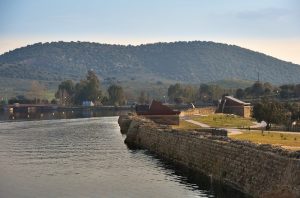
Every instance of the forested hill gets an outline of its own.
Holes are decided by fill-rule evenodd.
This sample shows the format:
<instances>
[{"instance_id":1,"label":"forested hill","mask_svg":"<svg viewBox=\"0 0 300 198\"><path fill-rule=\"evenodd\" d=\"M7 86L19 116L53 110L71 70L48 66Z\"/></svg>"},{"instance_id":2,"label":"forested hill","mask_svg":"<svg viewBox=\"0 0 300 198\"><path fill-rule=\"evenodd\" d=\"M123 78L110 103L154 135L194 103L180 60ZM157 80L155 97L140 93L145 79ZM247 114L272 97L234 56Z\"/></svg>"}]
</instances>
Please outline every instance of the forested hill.
<instances>
[{"instance_id":1,"label":"forested hill","mask_svg":"<svg viewBox=\"0 0 300 198\"><path fill-rule=\"evenodd\" d=\"M211 42L206 42L194 41L189 42L159 43L135 46L112 45L84 42L67 42L39 43L14 50L0 56L0 78L9 78L60 81L63 79L72 79L77 80L81 78L86 74L87 70L93 69L102 79L109 78L114 78L120 80L128 80L133 79L137 81L149 80L158 81L176 81L190 83L202 83L227 79L256 80L258 71L262 81L267 81L274 84L293 83L300 83L300 66L287 62L256 52L236 46Z\"/></svg>"}]
</instances>

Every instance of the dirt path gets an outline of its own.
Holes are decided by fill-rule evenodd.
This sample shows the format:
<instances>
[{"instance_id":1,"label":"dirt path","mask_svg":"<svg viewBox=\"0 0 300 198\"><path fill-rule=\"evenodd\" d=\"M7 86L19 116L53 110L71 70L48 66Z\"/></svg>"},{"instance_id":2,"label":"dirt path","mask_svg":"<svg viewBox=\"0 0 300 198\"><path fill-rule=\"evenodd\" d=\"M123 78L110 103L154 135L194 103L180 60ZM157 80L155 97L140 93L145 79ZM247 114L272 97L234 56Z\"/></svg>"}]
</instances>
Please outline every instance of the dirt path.
<instances>
[{"instance_id":1,"label":"dirt path","mask_svg":"<svg viewBox=\"0 0 300 198\"><path fill-rule=\"evenodd\" d=\"M199 126L203 128L209 128L212 127L208 125L194 120L190 119L187 117L182 117L182 119L188 122ZM242 134L242 133L239 129L233 128L225 128L228 132L229 134L233 135Z\"/></svg>"},{"instance_id":2,"label":"dirt path","mask_svg":"<svg viewBox=\"0 0 300 198\"><path fill-rule=\"evenodd\" d=\"M251 129L261 128L266 126L267 125L263 122L259 123L257 122L253 122L254 125L250 126Z\"/></svg>"},{"instance_id":3,"label":"dirt path","mask_svg":"<svg viewBox=\"0 0 300 198\"><path fill-rule=\"evenodd\" d=\"M190 119L185 119L185 121L186 121L193 124L197 125L203 128L210 128L210 126L206 124L198 122L199 121L195 121Z\"/></svg>"}]
</instances>

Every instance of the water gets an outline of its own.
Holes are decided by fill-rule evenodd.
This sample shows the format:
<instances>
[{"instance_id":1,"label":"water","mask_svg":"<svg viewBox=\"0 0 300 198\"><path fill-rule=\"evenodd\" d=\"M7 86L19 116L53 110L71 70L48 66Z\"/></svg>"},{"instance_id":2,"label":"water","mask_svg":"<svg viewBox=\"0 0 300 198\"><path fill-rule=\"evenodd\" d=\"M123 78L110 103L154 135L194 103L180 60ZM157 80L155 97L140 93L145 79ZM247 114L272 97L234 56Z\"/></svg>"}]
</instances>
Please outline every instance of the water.
<instances>
[{"instance_id":1,"label":"water","mask_svg":"<svg viewBox=\"0 0 300 198\"><path fill-rule=\"evenodd\" d=\"M118 117L101 117L97 118L89 118L9 122L0 122L0 198L6 198L60 197L103 197L107 198L122 197L134 198L147 197L168 197L172 198L187 197L242 197L242 194L224 186L212 184L208 178L180 169L169 163L160 159L144 150L131 150L126 147L117 122Z\"/></svg>"},{"instance_id":2,"label":"water","mask_svg":"<svg viewBox=\"0 0 300 198\"><path fill-rule=\"evenodd\" d=\"M0 122L3 121L21 121L42 120L63 119L82 118L114 116L124 115L132 111L130 110L121 110L99 109L92 109L94 110L86 109L85 110L79 109L70 109L68 110L55 110L51 111L49 110L45 111L27 112L18 112L0 111Z\"/></svg>"}]
</instances>

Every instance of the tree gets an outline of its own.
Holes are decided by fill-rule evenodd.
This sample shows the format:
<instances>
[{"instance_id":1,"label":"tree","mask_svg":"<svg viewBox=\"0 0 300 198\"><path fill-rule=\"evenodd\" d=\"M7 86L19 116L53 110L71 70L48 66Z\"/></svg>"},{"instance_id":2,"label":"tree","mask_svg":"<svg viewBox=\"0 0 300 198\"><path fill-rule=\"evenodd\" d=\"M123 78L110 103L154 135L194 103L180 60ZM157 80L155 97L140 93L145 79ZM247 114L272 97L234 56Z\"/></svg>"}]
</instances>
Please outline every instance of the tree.
<instances>
[{"instance_id":1,"label":"tree","mask_svg":"<svg viewBox=\"0 0 300 198\"><path fill-rule=\"evenodd\" d=\"M280 97L283 98L287 99L292 98L296 95L294 94L295 86L296 85L291 84L287 84L289 85L284 85L280 86Z\"/></svg>"},{"instance_id":2,"label":"tree","mask_svg":"<svg viewBox=\"0 0 300 198\"><path fill-rule=\"evenodd\" d=\"M285 108L291 113L290 115L291 120L299 120L300 116L300 103L294 102L288 102L284 104Z\"/></svg>"},{"instance_id":3,"label":"tree","mask_svg":"<svg viewBox=\"0 0 300 198\"><path fill-rule=\"evenodd\" d=\"M276 96L277 92L276 87L274 87L269 83L268 82L264 83L257 81L251 86L244 89L237 89L236 92L236 97L239 98L250 98L267 97L265 96L271 97L269 96L273 97Z\"/></svg>"},{"instance_id":4,"label":"tree","mask_svg":"<svg viewBox=\"0 0 300 198\"><path fill-rule=\"evenodd\" d=\"M95 72L93 70L89 70L87 75L86 89L87 99L91 101L101 100L102 93L100 89L100 81L97 76Z\"/></svg>"},{"instance_id":5,"label":"tree","mask_svg":"<svg viewBox=\"0 0 300 198\"><path fill-rule=\"evenodd\" d=\"M239 100L240 99L244 98L245 94L245 91L242 89L240 88L236 90L236 96Z\"/></svg>"},{"instance_id":6,"label":"tree","mask_svg":"<svg viewBox=\"0 0 300 198\"><path fill-rule=\"evenodd\" d=\"M100 81L94 71L90 70L87 75L85 80L81 80L80 82L76 84L75 89L75 94L74 99L76 104L81 104L83 100L84 101L91 101L95 102L97 101L101 101L102 97L102 93L100 88Z\"/></svg>"},{"instance_id":7,"label":"tree","mask_svg":"<svg viewBox=\"0 0 300 198\"><path fill-rule=\"evenodd\" d=\"M199 99L206 102L211 101L212 97L212 90L210 86L206 84L200 84L199 93Z\"/></svg>"},{"instance_id":8,"label":"tree","mask_svg":"<svg viewBox=\"0 0 300 198\"><path fill-rule=\"evenodd\" d=\"M168 98L172 101L176 103L181 103L186 102L190 103L195 101L197 98L197 89L194 87L190 85L186 85L182 86L181 84L177 83L173 85L171 85L169 86L168 91Z\"/></svg>"},{"instance_id":9,"label":"tree","mask_svg":"<svg viewBox=\"0 0 300 198\"><path fill-rule=\"evenodd\" d=\"M145 104L150 102L147 100L147 95L146 97L145 91L141 91L140 96L139 95L138 102L141 104Z\"/></svg>"},{"instance_id":10,"label":"tree","mask_svg":"<svg viewBox=\"0 0 300 198\"><path fill-rule=\"evenodd\" d=\"M40 99L44 98L45 92L45 86L44 86L37 81L32 81L31 84L30 90L27 92L26 97L32 100L34 100L35 103L39 103L37 102L40 101Z\"/></svg>"},{"instance_id":11,"label":"tree","mask_svg":"<svg viewBox=\"0 0 300 198\"><path fill-rule=\"evenodd\" d=\"M121 105L125 104L125 97L124 92L122 87L114 84L112 85L110 85L107 91L108 91L109 96L109 100L111 104L116 105Z\"/></svg>"},{"instance_id":12,"label":"tree","mask_svg":"<svg viewBox=\"0 0 300 198\"><path fill-rule=\"evenodd\" d=\"M73 81L71 80L67 80L62 82L61 82L58 87L58 90L65 90L69 93L68 94L72 95L73 94L75 90L75 86Z\"/></svg>"},{"instance_id":13,"label":"tree","mask_svg":"<svg viewBox=\"0 0 300 198\"><path fill-rule=\"evenodd\" d=\"M23 95L18 95L18 96L11 98L7 101L8 103L9 104L19 103L20 104L29 104L33 102L35 102L35 100L33 101L27 98ZM4 100L3 99L3 103L7 102Z\"/></svg>"},{"instance_id":14,"label":"tree","mask_svg":"<svg viewBox=\"0 0 300 198\"><path fill-rule=\"evenodd\" d=\"M102 104L104 105L108 105L109 104L109 100L107 96L103 96L102 100L101 101Z\"/></svg>"},{"instance_id":15,"label":"tree","mask_svg":"<svg viewBox=\"0 0 300 198\"><path fill-rule=\"evenodd\" d=\"M267 123L266 130L268 130L271 128L271 124L278 124L283 123L285 122L287 113L284 107L281 103L278 102L265 99L262 100L262 101L254 105L252 113L252 117L256 119L259 122L264 121Z\"/></svg>"},{"instance_id":16,"label":"tree","mask_svg":"<svg viewBox=\"0 0 300 198\"><path fill-rule=\"evenodd\" d=\"M298 85L295 85L295 97L300 97L300 84L296 84Z\"/></svg>"},{"instance_id":17,"label":"tree","mask_svg":"<svg viewBox=\"0 0 300 198\"><path fill-rule=\"evenodd\" d=\"M60 104L66 105L74 103L73 102L75 91L75 86L72 80L67 80L62 82L61 82L58 87L58 89L55 95L55 96L58 100L59 98Z\"/></svg>"},{"instance_id":18,"label":"tree","mask_svg":"<svg viewBox=\"0 0 300 198\"><path fill-rule=\"evenodd\" d=\"M252 95L257 96L263 96L265 91L264 88L263 84L259 82L256 82L252 85L251 89Z\"/></svg>"},{"instance_id":19,"label":"tree","mask_svg":"<svg viewBox=\"0 0 300 198\"><path fill-rule=\"evenodd\" d=\"M197 89L194 87L190 85L185 85L187 86L183 87L181 93L182 91L182 96L183 101L182 102L192 103L196 101L197 97ZM182 97L177 97L177 98L181 98Z\"/></svg>"},{"instance_id":20,"label":"tree","mask_svg":"<svg viewBox=\"0 0 300 198\"><path fill-rule=\"evenodd\" d=\"M182 97L176 97L174 100L175 103L178 104L182 104L184 101Z\"/></svg>"},{"instance_id":21,"label":"tree","mask_svg":"<svg viewBox=\"0 0 300 198\"><path fill-rule=\"evenodd\" d=\"M173 100L177 97L181 97L182 91L181 85L179 83L175 83L177 84L171 85L169 86L168 91L168 96L171 101L175 101Z\"/></svg>"},{"instance_id":22,"label":"tree","mask_svg":"<svg viewBox=\"0 0 300 198\"><path fill-rule=\"evenodd\" d=\"M264 92L265 95L269 95L272 94L273 90L274 92L274 87L268 82L267 82L263 84Z\"/></svg>"}]
</instances>

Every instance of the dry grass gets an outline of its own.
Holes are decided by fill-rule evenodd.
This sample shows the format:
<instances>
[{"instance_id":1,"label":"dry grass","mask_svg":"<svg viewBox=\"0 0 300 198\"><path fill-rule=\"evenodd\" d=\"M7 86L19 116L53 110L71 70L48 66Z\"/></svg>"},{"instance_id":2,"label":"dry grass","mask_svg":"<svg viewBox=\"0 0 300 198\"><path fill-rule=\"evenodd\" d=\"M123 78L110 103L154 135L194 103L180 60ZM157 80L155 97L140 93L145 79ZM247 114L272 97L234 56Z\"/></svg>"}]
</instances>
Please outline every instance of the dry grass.
<instances>
[{"instance_id":1,"label":"dry grass","mask_svg":"<svg viewBox=\"0 0 300 198\"><path fill-rule=\"evenodd\" d=\"M284 147L290 149L296 150L300 150L300 134L295 134L283 132L269 132L265 131L262 135L261 131L252 131L248 132L244 132L241 134L235 134L229 135L232 139L245 140L250 141L255 143L266 144L270 144Z\"/></svg>"},{"instance_id":2,"label":"dry grass","mask_svg":"<svg viewBox=\"0 0 300 198\"><path fill-rule=\"evenodd\" d=\"M212 127L221 127L225 128L230 127L228 128L235 127L240 128L244 127L246 128L253 125L254 120L249 119L234 115L220 114L210 114L212 115L204 116L195 116L191 117L191 119L208 125Z\"/></svg>"},{"instance_id":3,"label":"dry grass","mask_svg":"<svg viewBox=\"0 0 300 198\"><path fill-rule=\"evenodd\" d=\"M180 120L179 123L179 125L172 125L172 128L175 129L195 129L200 128L200 126L190 123L184 120Z\"/></svg>"}]
</instances>

